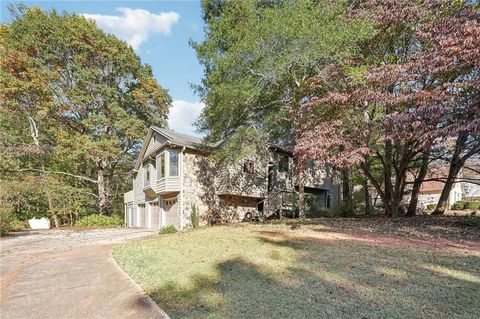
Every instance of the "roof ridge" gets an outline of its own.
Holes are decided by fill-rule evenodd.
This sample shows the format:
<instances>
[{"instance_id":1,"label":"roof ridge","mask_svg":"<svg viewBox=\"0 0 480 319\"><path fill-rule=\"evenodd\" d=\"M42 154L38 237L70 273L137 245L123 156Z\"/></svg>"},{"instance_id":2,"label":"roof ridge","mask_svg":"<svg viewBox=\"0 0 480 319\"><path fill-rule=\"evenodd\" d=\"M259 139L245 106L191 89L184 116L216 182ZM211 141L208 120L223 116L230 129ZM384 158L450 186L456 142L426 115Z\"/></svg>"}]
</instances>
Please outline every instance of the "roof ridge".
<instances>
[{"instance_id":1,"label":"roof ridge","mask_svg":"<svg viewBox=\"0 0 480 319\"><path fill-rule=\"evenodd\" d=\"M203 138L179 132L166 128L154 126L152 124L151 128L159 132L164 134L173 139L175 138L174 134L175 135L182 137L183 137L200 141L203 141Z\"/></svg>"}]
</instances>

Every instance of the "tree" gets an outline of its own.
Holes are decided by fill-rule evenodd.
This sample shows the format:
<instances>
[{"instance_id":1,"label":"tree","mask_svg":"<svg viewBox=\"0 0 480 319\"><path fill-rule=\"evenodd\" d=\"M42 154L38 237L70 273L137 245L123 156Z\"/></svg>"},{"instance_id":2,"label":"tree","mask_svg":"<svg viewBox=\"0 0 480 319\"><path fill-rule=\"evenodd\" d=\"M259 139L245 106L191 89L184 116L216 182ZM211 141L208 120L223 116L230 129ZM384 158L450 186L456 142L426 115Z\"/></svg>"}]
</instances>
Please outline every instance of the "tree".
<instances>
[{"instance_id":1,"label":"tree","mask_svg":"<svg viewBox=\"0 0 480 319\"><path fill-rule=\"evenodd\" d=\"M200 61L205 66L205 76L201 85L197 89L206 105L198 122L198 127L208 134L208 139L225 144L234 143L246 134L251 135L252 129L262 140L289 146L294 146L296 138L295 128L298 124L297 110L305 96L306 79L317 73L327 64L349 56L356 39L363 37L369 32L368 26L361 21L355 21L355 26L342 18L346 8L345 4L328 1L303 1L285 2L248 0L250 1L203 1L204 19L207 25L206 38L203 43L193 43ZM297 176L300 185L300 215L303 211L302 190L302 166L299 162Z\"/></svg>"},{"instance_id":2,"label":"tree","mask_svg":"<svg viewBox=\"0 0 480 319\"><path fill-rule=\"evenodd\" d=\"M109 191L116 188L112 183L128 178L126 174L143 136L150 125L164 125L171 100L166 91L158 85L153 76L150 66L142 64L132 48L112 35L108 35L96 27L95 22L78 15L18 6L12 11L15 17L11 24L2 26L2 50L7 58L1 69L2 95L1 113L16 115L23 129L22 138L29 129L34 142L45 155L42 165L28 161L12 171L29 171L61 175L74 186L92 188L91 196L95 196L100 213L108 214L109 198L114 195ZM12 125L1 127L7 130L6 135L11 135ZM39 136L47 136L43 141Z\"/></svg>"},{"instance_id":3,"label":"tree","mask_svg":"<svg viewBox=\"0 0 480 319\"><path fill-rule=\"evenodd\" d=\"M365 44L361 57L356 61L335 66L338 81L347 83L341 92L338 87L329 88L323 76L312 78L312 95L304 104L303 113L306 119L296 151L301 158L313 157L341 168L359 165L382 199L387 216L398 215L407 183L407 173L420 158L429 152L433 144L448 137L460 135L462 131L478 131L478 31L478 22L472 6L467 2L444 3L439 1L426 1L421 3L406 0L366 1L357 8L352 8L351 16L355 18L367 18L376 26L377 32ZM382 164L382 179L377 179L365 163L367 156Z\"/></svg>"}]
</instances>

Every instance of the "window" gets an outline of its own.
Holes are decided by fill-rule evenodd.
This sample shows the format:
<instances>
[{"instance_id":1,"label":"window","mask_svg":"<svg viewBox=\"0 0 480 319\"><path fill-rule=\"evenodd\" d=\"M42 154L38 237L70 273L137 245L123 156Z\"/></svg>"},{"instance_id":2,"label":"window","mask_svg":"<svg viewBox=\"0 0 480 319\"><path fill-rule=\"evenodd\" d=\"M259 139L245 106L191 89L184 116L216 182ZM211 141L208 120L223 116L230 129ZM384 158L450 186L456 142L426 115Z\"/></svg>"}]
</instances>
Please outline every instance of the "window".
<instances>
[{"instance_id":1,"label":"window","mask_svg":"<svg viewBox=\"0 0 480 319\"><path fill-rule=\"evenodd\" d=\"M144 169L144 187L149 186L150 184L150 165L149 163L145 165L143 169Z\"/></svg>"},{"instance_id":2,"label":"window","mask_svg":"<svg viewBox=\"0 0 480 319\"><path fill-rule=\"evenodd\" d=\"M289 168L289 160L288 156L283 155L279 155L279 159L278 164L280 173L281 172L287 172Z\"/></svg>"},{"instance_id":3,"label":"window","mask_svg":"<svg viewBox=\"0 0 480 319\"><path fill-rule=\"evenodd\" d=\"M250 174L254 174L254 162L250 160L246 160L244 163L244 173Z\"/></svg>"},{"instance_id":4,"label":"window","mask_svg":"<svg viewBox=\"0 0 480 319\"><path fill-rule=\"evenodd\" d=\"M170 156L169 167L169 176L178 176L179 174L179 167L178 163L179 153L177 150L170 150L169 152Z\"/></svg>"},{"instance_id":5,"label":"window","mask_svg":"<svg viewBox=\"0 0 480 319\"><path fill-rule=\"evenodd\" d=\"M165 161L165 153L161 153L157 158L157 167L158 171L157 172L157 178L160 179L165 177L165 172L166 168Z\"/></svg>"}]
</instances>

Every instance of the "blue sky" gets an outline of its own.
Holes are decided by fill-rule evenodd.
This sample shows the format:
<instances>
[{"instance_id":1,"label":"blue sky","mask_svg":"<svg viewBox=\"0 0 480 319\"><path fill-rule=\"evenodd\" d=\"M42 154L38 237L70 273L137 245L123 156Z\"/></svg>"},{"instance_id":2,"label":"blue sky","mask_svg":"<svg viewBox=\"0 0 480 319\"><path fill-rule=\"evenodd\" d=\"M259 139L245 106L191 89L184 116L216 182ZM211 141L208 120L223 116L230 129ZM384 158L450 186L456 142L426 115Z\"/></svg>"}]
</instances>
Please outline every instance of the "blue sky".
<instances>
[{"instance_id":1,"label":"blue sky","mask_svg":"<svg viewBox=\"0 0 480 319\"><path fill-rule=\"evenodd\" d=\"M194 51L188 44L189 38L198 41L203 40L203 30L204 26L201 15L200 1L65 1L21 1L27 6L38 6L44 9L55 9L59 11L67 11L82 14L97 21L97 25L107 32L112 33L126 41L133 47L144 63L149 63L152 67L157 81L168 90L174 102L170 114L169 127L177 131L189 134L196 134L192 123L198 116L203 106L191 88L190 84L199 84L204 70L199 64ZM0 22L7 23L12 20L7 9L9 1L2 0Z\"/></svg>"}]
</instances>

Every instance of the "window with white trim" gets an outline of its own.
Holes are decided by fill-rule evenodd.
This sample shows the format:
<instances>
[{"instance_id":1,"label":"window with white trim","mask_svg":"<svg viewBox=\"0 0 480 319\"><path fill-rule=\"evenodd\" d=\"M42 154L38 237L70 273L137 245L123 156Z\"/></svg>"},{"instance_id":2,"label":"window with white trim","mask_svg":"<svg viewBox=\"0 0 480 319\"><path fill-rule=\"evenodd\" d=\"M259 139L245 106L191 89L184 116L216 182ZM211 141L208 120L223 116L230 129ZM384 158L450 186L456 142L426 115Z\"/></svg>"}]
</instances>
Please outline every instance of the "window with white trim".
<instances>
[{"instance_id":1,"label":"window with white trim","mask_svg":"<svg viewBox=\"0 0 480 319\"><path fill-rule=\"evenodd\" d=\"M150 185L151 178L150 173L151 173L150 166L152 166L148 163L143 167L144 173L144 187L146 187Z\"/></svg>"},{"instance_id":2,"label":"window with white trim","mask_svg":"<svg viewBox=\"0 0 480 319\"><path fill-rule=\"evenodd\" d=\"M166 170L165 153L165 151L158 156L157 157L157 178L160 179L165 177Z\"/></svg>"},{"instance_id":3,"label":"window with white trim","mask_svg":"<svg viewBox=\"0 0 480 319\"><path fill-rule=\"evenodd\" d=\"M178 150L172 149L170 150L169 151L169 176L178 176L179 174L179 154Z\"/></svg>"}]
</instances>

